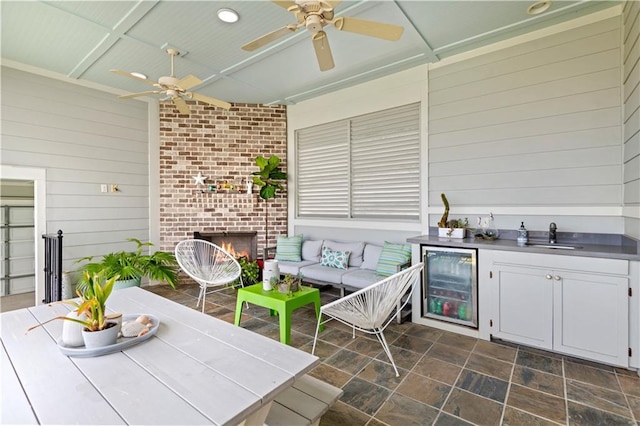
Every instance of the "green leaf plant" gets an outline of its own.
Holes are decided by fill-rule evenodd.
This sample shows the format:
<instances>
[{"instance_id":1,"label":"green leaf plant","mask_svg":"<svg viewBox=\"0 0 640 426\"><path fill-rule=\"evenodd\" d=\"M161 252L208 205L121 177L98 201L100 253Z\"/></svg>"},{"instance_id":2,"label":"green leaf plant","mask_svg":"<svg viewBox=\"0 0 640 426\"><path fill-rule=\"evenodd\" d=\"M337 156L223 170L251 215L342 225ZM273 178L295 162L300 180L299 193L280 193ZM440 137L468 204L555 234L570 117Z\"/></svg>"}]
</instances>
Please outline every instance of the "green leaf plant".
<instances>
[{"instance_id":1,"label":"green leaf plant","mask_svg":"<svg viewBox=\"0 0 640 426\"><path fill-rule=\"evenodd\" d=\"M275 197L279 191L284 190L283 185L279 182L287 180L287 174L280 169L280 158L276 156L271 156L268 160L264 157L258 156L255 161L256 165L258 166L259 170L252 173L253 177L253 183L260 187L259 196L266 201ZM268 209L265 205L265 243L268 247Z\"/></svg>"},{"instance_id":2,"label":"green leaf plant","mask_svg":"<svg viewBox=\"0 0 640 426\"><path fill-rule=\"evenodd\" d=\"M58 316L28 329L27 332L57 319L72 321L81 324L89 331L98 331L106 329L108 324L106 313L106 302L112 292L114 284L118 277L117 276L107 279L101 274L90 275L89 271L83 271L83 279L87 284L83 291L76 290L77 295L80 297L80 301L68 300L59 302L76 306L76 312L80 318L75 318L64 316ZM86 320L80 319L84 313Z\"/></svg>"}]
</instances>

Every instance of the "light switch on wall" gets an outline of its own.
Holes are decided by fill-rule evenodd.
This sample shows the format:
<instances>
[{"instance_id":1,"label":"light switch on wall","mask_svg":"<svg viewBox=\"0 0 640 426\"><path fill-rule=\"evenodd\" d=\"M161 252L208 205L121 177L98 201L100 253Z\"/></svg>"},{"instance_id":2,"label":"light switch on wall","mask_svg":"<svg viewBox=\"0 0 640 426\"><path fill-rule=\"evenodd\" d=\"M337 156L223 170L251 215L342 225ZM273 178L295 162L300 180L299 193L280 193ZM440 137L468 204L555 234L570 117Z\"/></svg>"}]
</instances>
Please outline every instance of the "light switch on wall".
<instances>
[{"instance_id":1,"label":"light switch on wall","mask_svg":"<svg viewBox=\"0 0 640 426\"><path fill-rule=\"evenodd\" d=\"M101 191L102 193L106 193L108 192L108 188L107 184L101 184Z\"/></svg>"}]
</instances>

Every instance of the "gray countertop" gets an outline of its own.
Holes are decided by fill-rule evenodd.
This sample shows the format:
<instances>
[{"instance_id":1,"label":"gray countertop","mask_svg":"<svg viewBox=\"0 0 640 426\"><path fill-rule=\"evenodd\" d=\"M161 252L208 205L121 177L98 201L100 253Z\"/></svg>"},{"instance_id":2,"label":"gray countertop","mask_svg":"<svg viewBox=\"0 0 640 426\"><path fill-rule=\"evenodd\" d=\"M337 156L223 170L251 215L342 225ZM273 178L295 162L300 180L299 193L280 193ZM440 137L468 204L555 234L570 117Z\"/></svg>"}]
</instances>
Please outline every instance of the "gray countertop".
<instances>
[{"instance_id":1,"label":"gray countertop","mask_svg":"<svg viewBox=\"0 0 640 426\"><path fill-rule=\"evenodd\" d=\"M553 254L557 255L619 259L640 261L640 242L623 235L597 234L568 234L559 236L557 245L569 244L581 247L574 249L562 249L526 246L519 246L515 239L501 238L491 241L472 238L459 239L441 238L436 235L421 235L408 238L407 242L423 245L462 248L474 248L488 250L502 250L544 254ZM530 243L547 243L545 239L530 238Z\"/></svg>"}]
</instances>

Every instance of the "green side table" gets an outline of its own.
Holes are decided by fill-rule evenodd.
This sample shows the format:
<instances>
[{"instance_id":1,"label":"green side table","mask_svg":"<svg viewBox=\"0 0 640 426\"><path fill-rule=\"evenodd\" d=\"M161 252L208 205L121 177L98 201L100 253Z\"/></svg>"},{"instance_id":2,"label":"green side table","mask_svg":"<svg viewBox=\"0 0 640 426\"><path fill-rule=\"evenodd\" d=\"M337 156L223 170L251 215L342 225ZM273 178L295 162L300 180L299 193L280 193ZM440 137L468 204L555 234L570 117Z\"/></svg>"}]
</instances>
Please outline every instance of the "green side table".
<instances>
[{"instance_id":1,"label":"green side table","mask_svg":"<svg viewBox=\"0 0 640 426\"><path fill-rule=\"evenodd\" d=\"M279 316L280 336L281 343L290 345L292 311L301 307L313 303L315 306L316 318L319 318L320 312L320 294L318 289L311 287L302 286L300 291L289 294L285 294L279 293L276 289L267 291L263 289L262 282L254 285L238 289L235 318L235 325L239 327L244 302L246 302L269 309L272 316L276 311ZM325 327L321 326L321 330Z\"/></svg>"}]
</instances>

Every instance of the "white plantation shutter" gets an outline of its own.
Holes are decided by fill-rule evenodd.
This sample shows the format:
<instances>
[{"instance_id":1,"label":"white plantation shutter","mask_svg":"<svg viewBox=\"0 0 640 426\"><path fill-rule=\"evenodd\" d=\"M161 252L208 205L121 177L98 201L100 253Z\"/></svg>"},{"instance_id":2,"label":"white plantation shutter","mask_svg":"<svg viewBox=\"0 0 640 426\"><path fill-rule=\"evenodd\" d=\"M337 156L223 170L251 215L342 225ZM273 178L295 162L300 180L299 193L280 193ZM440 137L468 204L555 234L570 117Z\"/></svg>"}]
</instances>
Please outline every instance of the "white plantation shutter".
<instances>
[{"instance_id":1,"label":"white plantation shutter","mask_svg":"<svg viewBox=\"0 0 640 426\"><path fill-rule=\"evenodd\" d=\"M420 115L419 104L412 104L358 117L351 120L351 184L352 218L418 220L420 207Z\"/></svg>"},{"instance_id":2,"label":"white plantation shutter","mask_svg":"<svg viewBox=\"0 0 640 426\"><path fill-rule=\"evenodd\" d=\"M373 219L404 220L419 220L420 182L420 104L411 104L354 118L307 128L296 131L297 181L297 217Z\"/></svg>"},{"instance_id":3,"label":"white plantation shutter","mask_svg":"<svg viewBox=\"0 0 640 426\"><path fill-rule=\"evenodd\" d=\"M296 131L297 165L297 217L316 217L349 218L349 162L348 121L343 121L331 123Z\"/></svg>"}]
</instances>

